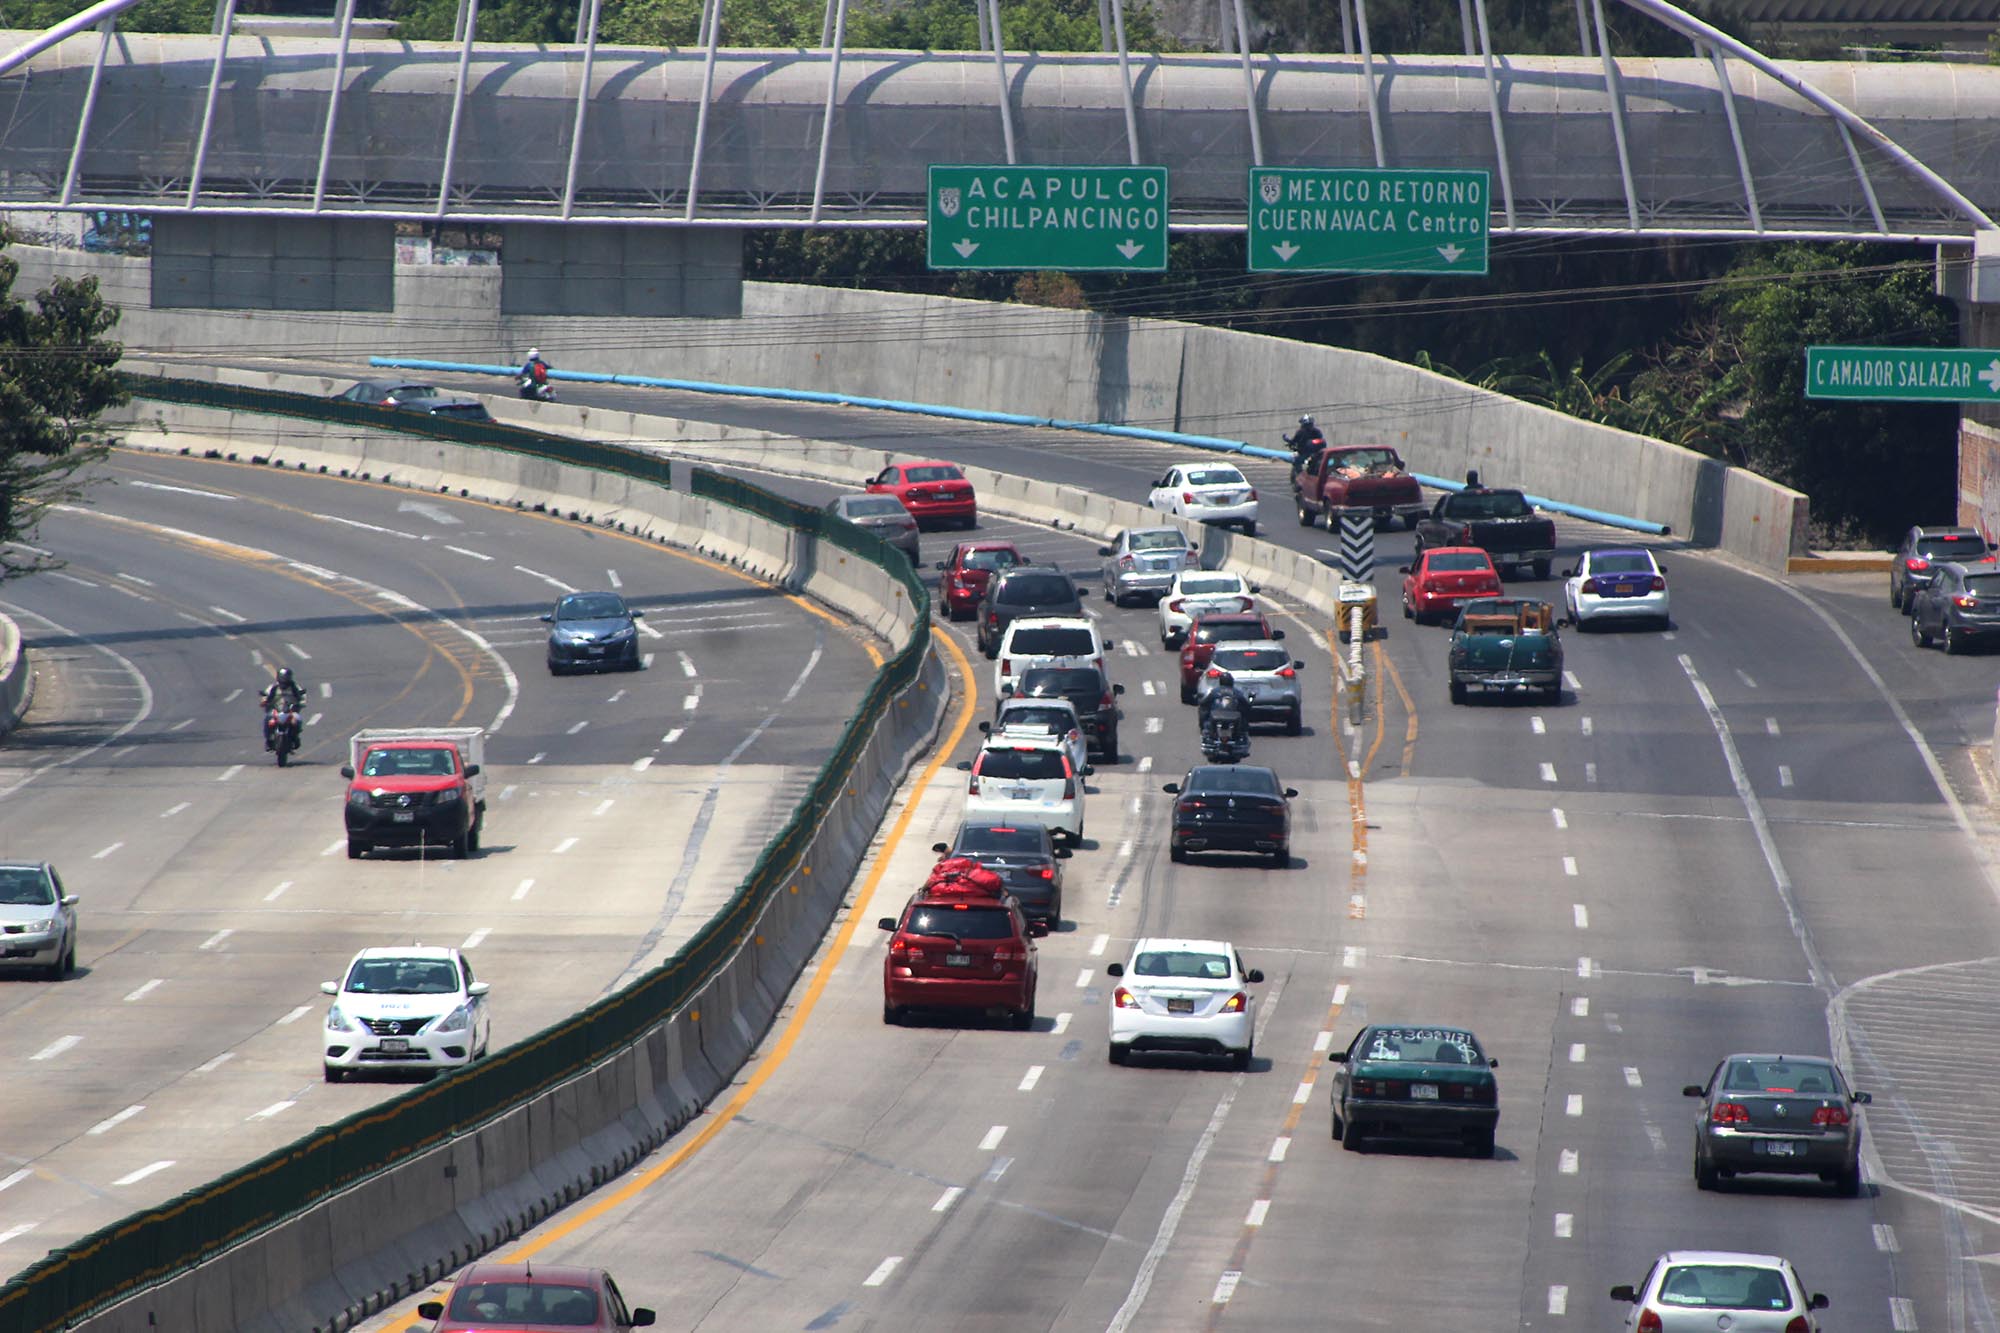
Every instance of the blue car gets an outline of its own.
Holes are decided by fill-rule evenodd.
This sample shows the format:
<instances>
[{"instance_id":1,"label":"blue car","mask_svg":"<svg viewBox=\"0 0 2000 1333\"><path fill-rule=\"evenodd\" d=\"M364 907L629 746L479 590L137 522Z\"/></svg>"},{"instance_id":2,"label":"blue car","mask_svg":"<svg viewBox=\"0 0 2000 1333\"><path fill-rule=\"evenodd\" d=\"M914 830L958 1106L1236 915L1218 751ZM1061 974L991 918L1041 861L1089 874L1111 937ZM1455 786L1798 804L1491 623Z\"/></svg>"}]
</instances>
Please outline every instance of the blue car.
<instances>
[{"instance_id":1,"label":"blue car","mask_svg":"<svg viewBox=\"0 0 2000 1333\"><path fill-rule=\"evenodd\" d=\"M542 620L550 625L547 661L551 674L559 675L574 669L598 669L614 667L636 671L642 666L636 621L644 613L628 607L623 598L611 592L580 592L564 595Z\"/></svg>"}]
</instances>

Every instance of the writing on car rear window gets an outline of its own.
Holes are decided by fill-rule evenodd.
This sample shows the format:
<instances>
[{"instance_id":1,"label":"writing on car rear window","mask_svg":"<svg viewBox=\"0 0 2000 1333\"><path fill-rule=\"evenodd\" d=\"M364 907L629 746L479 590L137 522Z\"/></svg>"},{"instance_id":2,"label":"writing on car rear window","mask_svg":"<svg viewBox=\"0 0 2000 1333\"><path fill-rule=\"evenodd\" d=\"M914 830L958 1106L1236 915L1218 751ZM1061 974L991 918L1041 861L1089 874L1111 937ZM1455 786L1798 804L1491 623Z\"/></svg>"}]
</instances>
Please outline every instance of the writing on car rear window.
<instances>
[{"instance_id":1,"label":"writing on car rear window","mask_svg":"<svg viewBox=\"0 0 2000 1333\"><path fill-rule=\"evenodd\" d=\"M1375 1030L1361 1055L1363 1059L1417 1063L1481 1063L1482 1059L1478 1045L1471 1033L1461 1030L1437 1028L1386 1028Z\"/></svg>"}]
</instances>

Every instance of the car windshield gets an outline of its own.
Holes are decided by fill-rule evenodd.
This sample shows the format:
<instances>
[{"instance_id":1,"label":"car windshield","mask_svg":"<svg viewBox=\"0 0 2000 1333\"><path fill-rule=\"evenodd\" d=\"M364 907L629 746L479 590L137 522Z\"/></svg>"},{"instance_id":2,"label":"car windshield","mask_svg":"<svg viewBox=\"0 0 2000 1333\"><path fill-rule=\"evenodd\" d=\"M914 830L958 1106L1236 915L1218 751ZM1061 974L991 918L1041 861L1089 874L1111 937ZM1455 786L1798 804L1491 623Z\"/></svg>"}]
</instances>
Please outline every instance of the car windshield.
<instances>
[{"instance_id":1,"label":"car windshield","mask_svg":"<svg viewBox=\"0 0 2000 1333\"><path fill-rule=\"evenodd\" d=\"M1074 586L1066 576L1058 574L1018 574L1004 580L997 600L1017 604L1032 604L1073 601L1076 596Z\"/></svg>"},{"instance_id":2,"label":"car windshield","mask_svg":"<svg viewBox=\"0 0 2000 1333\"><path fill-rule=\"evenodd\" d=\"M1022 854L1031 855L1043 853L1044 831L1039 827L1011 827L986 825L965 827L961 832L953 854L971 856L1002 854Z\"/></svg>"},{"instance_id":3,"label":"car windshield","mask_svg":"<svg viewBox=\"0 0 2000 1333\"><path fill-rule=\"evenodd\" d=\"M599 1299L596 1292L587 1287L541 1281L510 1281L464 1283L455 1290L446 1315L448 1319L472 1325L523 1325L590 1328L599 1323Z\"/></svg>"},{"instance_id":4,"label":"car windshield","mask_svg":"<svg viewBox=\"0 0 2000 1333\"><path fill-rule=\"evenodd\" d=\"M1038 668L1025 673L1016 694L1034 696L1096 694L1108 692L1099 673L1093 668Z\"/></svg>"},{"instance_id":5,"label":"car windshield","mask_svg":"<svg viewBox=\"0 0 2000 1333\"><path fill-rule=\"evenodd\" d=\"M1975 534L1926 537L1919 539L1916 545L1917 552L1934 560L1960 559L1968 556L1975 559L1982 558L1988 553L1986 542Z\"/></svg>"},{"instance_id":6,"label":"car windshield","mask_svg":"<svg viewBox=\"0 0 2000 1333\"><path fill-rule=\"evenodd\" d=\"M1073 712L1068 709L1044 705L1010 708L1001 715L1001 726L1006 729L1035 730L1053 733L1066 732L1075 728L1076 722Z\"/></svg>"},{"instance_id":7,"label":"car windshield","mask_svg":"<svg viewBox=\"0 0 2000 1333\"><path fill-rule=\"evenodd\" d=\"M1026 656L1053 656L1086 657L1093 655L1095 648L1095 637L1093 631L1085 627L1053 627L1023 628L1017 627L1011 632L1007 651Z\"/></svg>"},{"instance_id":8,"label":"car windshield","mask_svg":"<svg viewBox=\"0 0 2000 1333\"><path fill-rule=\"evenodd\" d=\"M962 475L957 467L948 465L929 465L906 468L904 474L907 482L922 483L961 480Z\"/></svg>"},{"instance_id":9,"label":"car windshield","mask_svg":"<svg viewBox=\"0 0 2000 1333\"><path fill-rule=\"evenodd\" d=\"M1594 575L1638 573L1650 575L1654 572L1651 558L1642 552L1614 552L1610 553L1595 553L1590 557L1589 572Z\"/></svg>"},{"instance_id":10,"label":"car windshield","mask_svg":"<svg viewBox=\"0 0 2000 1333\"><path fill-rule=\"evenodd\" d=\"M960 561L961 568L990 571L1010 567L1021 562L1018 554L1012 549L974 549L963 552Z\"/></svg>"},{"instance_id":11,"label":"car windshield","mask_svg":"<svg viewBox=\"0 0 2000 1333\"><path fill-rule=\"evenodd\" d=\"M1267 628L1259 621L1222 620L1205 618L1197 622L1193 641L1200 643L1215 643L1232 640L1259 639L1270 637Z\"/></svg>"},{"instance_id":12,"label":"car windshield","mask_svg":"<svg viewBox=\"0 0 2000 1333\"><path fill-rule=\"evenodd\" d=\"M1290 660L1283 649L1218 648L1211 659L1215 666L1231 671L1268 672L1280 670L1290 665Z\"/></svg>"},{"instance_id":13,"label":"car windshield","mask_svg":"<svg viewBox=\"0 0 2000 1333\"><path fill-rule=\"evenodd\" d=\"M427 776L447 776L456 773L453 751L441 748L383 748L370 751L360 774L365 777Z\"/></svg>"},{"instance_id":14,"label":"car windshield","mask_svg":"<svg viewBox=\"0 0 2000 1333\"><path fill-rule=\"evenodd\" d=\"M1003 906L965 903L919 905L912 910L903 928L905 933L924 935L951 935L961 939L1000 940L1013 938L1016 932L1011 915Z\"/></svg>"},{"instance_id":15,"label":"car windshield","mask_svg":"<svg viewBox=\"0 0 2000 1333\"><path fill-rule=\"evenodd\" d=\"M1231 976L1231 964L1227 955L1207 952L1155 950L1138 952L1130 970L1132 975L1140 977L1215 980L1225 980Z\"/></svg>"},{"instance_id":16,"label":"car windshield","mask_svg":"<svg viewBox=\"0 0 2000 1333\"><path fill-rule=\"evenodd\" d=\"M1242 584L1235 575L1218 575L1180 579L1180 590L1183 594L1194 595L1231 594L1242 592Z\"/></svg>"},{"instance_id":17,"label":"car windshield","mask_svg":"<svg viewBox=\"0 0 2000 1333\"><path fill-rule=\"evenodd\" d=\"M1977 597L1987 598L2000 597L2000 574L1980 574L1965 576L1965 589L1968 594Z\"/></svg>"},{"instance_id":18,"label":"car windshield","mask_svg":"<svg viewBox=\"0 0 2000 1333\"><path fill-rule=\"evenodd\" d=\"M1493 519L1523 517L1531 514L1531 508L1519 492L1507 491L1489 492L1463 492L1451 498L1446 511L1452 518Z\"/></svg>"},{"instance_id":19,"label":"car windshield","mask_svg":"<svg viewBox=\"0 0 2000 1333\"><path fill-rule=\"evenodd\" d=\"M1178 530L1163 529L1134 532L1129 537L1129 549L1136 551L1186 550L1186 539Z\"/></svg>"},{"instance_id":20,"label":"car windshield","mask_svg":"<svg viewBox=\"0 0 2000 1333\"><path fill-rule=\"evenodd\" d=\"M1790 1311L1794 1303L1782 1272L1763 1265L1712 1263L1671 1265L1662 1281L1656 1299L1663 1306L1692 1309Z\"/></svg>"},{"instance_id":21,"label":"car windshield","mask_svg":"<svg viewBox=\"0 0 2000 1333\"><path fill-rule=\"evenodd\" d=\"M0 905L17 906L52 905L56 900L56 896L46 874L39 867L0 867Z\"/></svg>"},{"instance_id":22,"label":"car windshield","mask_svg":"<svg viewBox=\"0 0 2000 1333\"><path fill-rule=\"evenodd\" d=\"M1485 1058L1474 1036L1465 1030L1434 1028L1377 1028L1360 1053L1361 1059L1419 1063L1448 1063L1484 1065Z\"/></svg>"},{"instance_id":23,"label":"car windshield","mask_svg":"<svg viewBox=\"0 0 2000 1333\"><path fill-rule=\"evenodd\" d=\"M1190 469L1187 473L1189 484L1196 485L1246 485L1243 475L1237 469L1226 467L1211 467L1209 468Z\"/></svg>"},{"instance_id":24,"label":"car windshield","mask_svg":"<svg viewBox=\"0 0 2000 1333\"><path fill-rule=\"evenodd\" d=\"M851 518L866 517L902 517L907 513L901 503L892 497L882 496L848 497L841 501L846 516Z\"/></svg>"},{"instance_id":25,"label":"car windshield","mask_svg":"<svg viewBox=\"0 0 2000 1333\"><path fill-rule=\"evenodd\" d=\"M459 975L456 965L448 959L372 958L357 961L351 969L344 990L355 993L417 995L455 993L459 987Z\"/></svg>"},{"instance_id":26,"label":"car windshield","mask_svg":"<svg viewBox=\"0 0 2000 1333\"><path fill-rule=\"evenodd\" d=\"M978 777L1014 780L1058 780L1070 776L1065 756L1061 751L1053 749L1004 747L988 749L982 752L976 766Z\"/></svg>"},{"instance_id":27,"label":"car windshield","mask_svg":"<svg viewBox=\"0 0 2000 1333\"><path fill-rule=\"evenodd\" d=\"M558 602L555 613L558 620L587 620L621 618L625 615L625 607L621 598L608 594L579 594L564 597Z\"/></svg>"},{"instance_id":28,"label":"car windshield","mask_svg":"<svg viewBox=\"0 0 2000 1333\"><path fill-rule=\"evenodd\" d=\"M1202 793L1210 792L1278 796L1282 790L1274 773L1268 769L1238 766L1211 766L1195 770L1186 784L1187 791Z\"/></svg>"},{"instance_id":29,"label":"car windshield","mask_svg":"<svg viewBox=\"0 0 2000 1333\"><path fill-rule=\"evenodd\" d=\"M1432 572L1482 572L1491 568L1490 559L1481 553L1437 553L1430 556L1427 568Z\"/></svg>"},{"instance_id":30,"label":"car windshield","mask_svg":"<svg viewBox=\"0 0 2000 1333\"><path fill-rule=\"evenodd\" d=\"M1812 1062L1778 1059L1736 1059L1729 1062L1722 1084L1722 1090L1728 1092L1832 1095L1837 1089L1836 1076L1831 1066L1819 1061Z\"/></svg>"}]
</instances>

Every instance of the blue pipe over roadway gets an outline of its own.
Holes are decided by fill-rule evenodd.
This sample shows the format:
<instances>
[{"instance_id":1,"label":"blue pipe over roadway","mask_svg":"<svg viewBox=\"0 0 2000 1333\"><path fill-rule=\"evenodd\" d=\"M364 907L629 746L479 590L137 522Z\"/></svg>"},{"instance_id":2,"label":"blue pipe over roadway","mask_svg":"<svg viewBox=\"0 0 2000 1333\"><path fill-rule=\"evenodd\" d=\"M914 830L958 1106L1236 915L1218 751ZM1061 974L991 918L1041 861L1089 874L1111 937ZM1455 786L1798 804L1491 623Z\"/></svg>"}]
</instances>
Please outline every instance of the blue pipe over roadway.
<instances>
[{"instance_id":1,"label":"blue pipe over roadway","mask_svg":"<svg viewBox=\"0 0 2000 1333\"><path fill-rule=\"evenodd\" d=\"M953 407L823 391L802 390L594 372L550 370L550 378L575 382L643 387L889 411L984 423L1059 429L1192 447L1284 462L1292 460L1290 452L1222 438L1130 426ZM1670 526L1527 494L1526 498L1537 507L1605 525L1664 536L1672 534ZM437 361L425 359L371 356L368 364L377 367L452 373L519 376L518 366ZM1465 489L1464 483L1412 472L1421 485L1453 492Z\"/></svg>"}]
</instances>

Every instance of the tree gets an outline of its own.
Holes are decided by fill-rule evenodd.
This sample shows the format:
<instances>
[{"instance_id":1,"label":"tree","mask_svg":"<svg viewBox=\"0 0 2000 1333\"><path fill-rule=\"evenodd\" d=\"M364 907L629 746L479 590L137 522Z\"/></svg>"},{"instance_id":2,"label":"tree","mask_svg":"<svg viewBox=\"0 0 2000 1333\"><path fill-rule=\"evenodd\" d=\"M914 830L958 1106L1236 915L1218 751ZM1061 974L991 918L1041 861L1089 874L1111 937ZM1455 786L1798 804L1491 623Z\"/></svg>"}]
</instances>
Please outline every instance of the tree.
<instances>
[{"instance_id":1,"label":"tree","mask_svg":"<svg viewBox=\"0 0 2000 1333\"><path fill-rule=\"evenodd\" d=\"M62 561L27 546L42 518L52 507L78 502L94 479L87 472L108 453L109 444L90 429L101 411L129 400L115 370L123 347L103 337L116 325L120 313L101 299L95 278L59 279L27 304L12 295L19 265L0 252L0 543L0 581L59 566Z\"/></svg>"}]
</instances>

